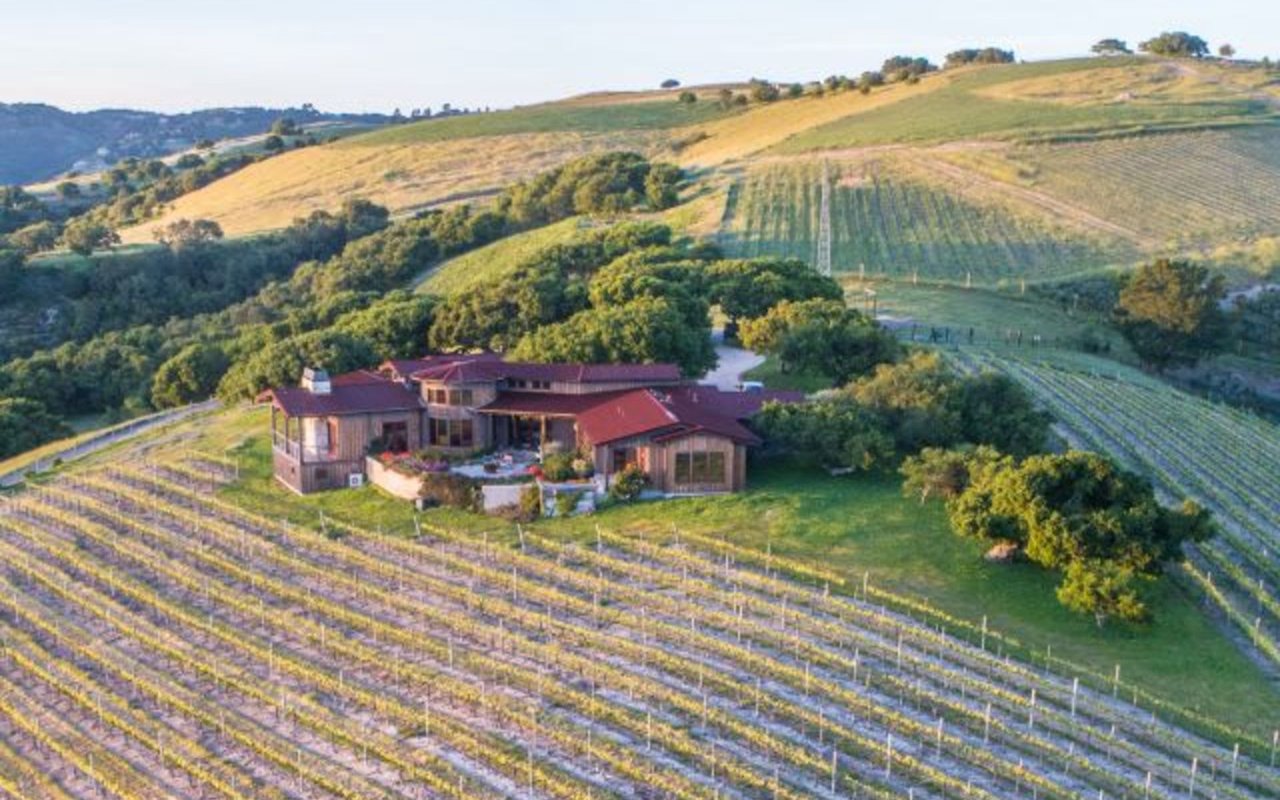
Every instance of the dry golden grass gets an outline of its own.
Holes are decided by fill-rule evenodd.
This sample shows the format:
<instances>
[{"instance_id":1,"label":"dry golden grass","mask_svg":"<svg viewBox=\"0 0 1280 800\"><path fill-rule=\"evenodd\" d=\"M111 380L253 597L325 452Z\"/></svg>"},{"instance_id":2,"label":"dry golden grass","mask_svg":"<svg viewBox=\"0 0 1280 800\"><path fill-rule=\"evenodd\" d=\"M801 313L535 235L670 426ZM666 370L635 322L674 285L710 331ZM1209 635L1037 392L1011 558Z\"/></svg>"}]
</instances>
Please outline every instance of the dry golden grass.
<instances>
[{"instance_id":1,"label":"dry golden grass","mask_svg":"<svg viewBox=\"0 0 1280 800\"><path fill-rule=\"evenodd\" d=\"M235 173L177 200L163 216L120 233L125 242L151 242L153 230L179 218L217 220L229 237L283 227L314 210L334 210L347 198L362 197L401 213L481 195L585 153L624 148L651 152L659 150L665 138L662 131L632 131L613 133L535 133L365 147L352 142L308 148L286 153Z\"/></svg>"},{"instance_id":2,"label":"dry golden grass","mask_svg":"<svg viewBox=\"0 0 1280 800\"><path fill-rule=\"evenodd\" d=\"M1090 105L1123 103L1146 104L1164 104L1245 99L1264 93L1269 80L1265 72L1258 69L1211 63L1153 61L1149 63L1133 63L1065 74L1041 76L998 84L979 89L975 93L990 99L1035 101L1068 105Z\"/></svg>"},{"instance_id":3,"label":"dry golden grass","mask_svg":"<svg viewBox=\"0 0 1280 800\"><path fill-rule=\"evenodd\" d=\"M778 144L798 133L837 120L863 113L937 90L951 82L951 74L933 74L915 85L899 84L877 90L868 95L850 91L816 97L807 97L754 107L745 113L672 133L675 140L697 131L705 132L709 137L686 148L677 155L681 165L692 167L708 167L743 158Z\"/></svg>"}]
</instances>

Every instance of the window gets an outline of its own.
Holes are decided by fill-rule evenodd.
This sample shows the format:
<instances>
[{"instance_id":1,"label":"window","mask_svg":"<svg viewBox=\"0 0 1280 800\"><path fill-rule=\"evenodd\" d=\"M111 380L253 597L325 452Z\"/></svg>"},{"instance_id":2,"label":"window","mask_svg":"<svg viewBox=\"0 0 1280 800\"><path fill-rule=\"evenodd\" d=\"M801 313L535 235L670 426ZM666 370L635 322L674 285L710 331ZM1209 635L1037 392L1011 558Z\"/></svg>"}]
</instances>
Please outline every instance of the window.
<instances>
[{"instance_id":1,"label":"window","mask_svg":"<svg viewBox=\"0 0 1280 800\"><path fill-rule=\"evenodd\" d=\"M328 469L323 468L316 468L313 474L314 480L318 483L328 482L329 477Z\"/></svg>"},{"instance_id":2,"label":"window","mask_svg":"<svg viewBox=\"0 0 1280 800\"><path fill-rule=\"evenodd\" d=\"M327 421L327 450L329 457L333 458L337 456L339 447L339 423L337 419L329 418Z\"/></svg>"},{"instance_id":3,"label":"window","mask_svg":"<svg viewBox=\"0 0 1280 800\"><path fill-rule=\"evenodd\" d=\"M460 406L472 406L474 402L474 395L472 389L450 390L443 388L429 388L426 392L426 398L429 404Z\"/></svg>"},{"instance_id":4,"label":"window","mask_svg":"<svg viewBox=\"0 0 1280 800\"><path fill-rule=\"evenodd\" d=\"M695 484L725 484L725 453L717 451L710 452L677 453L675 465L675 483L680 485Z\"/></svg>"},{"instance_id":5,"label":"window","mask_svg":"<svg viewBox=\"0 0 1280 800\"><path fill-rule=\"evenodd\" d=\"M454 420L450 421L450 438L449 442L451 447L471 447L473 444L473 424L471 420Z\"/></svg>"},{"instance_id":6,"label":"window","mask_svg":"<svg viewBox=\"0 0 1280 800\"><path fill-rule=\"evenodd\" d=\"M620 472L629 466L638 465L636 448L615 448L612 452L612 468L614 472Z\"/></svg>"},{"instance_id":7,"label":"window","mask_svg":"<svg viewBox=\"0 0 1280 800\"><path fill-rule=\"evenodd\" d=\"M469 389L462 390L450 390L448 393L448 404L456 406L473 406L473 392Z\"/></svg>"},{"instance_id":8,"label":"window","mask_svg":"<svg viewBox=\"0 0 1280 800\"><path fill-rule=\"evenodd\" d=\"M398 453L407 451L409 447L408 430L408 422L383 422L381 430L381 436L384 447L389 451Z\"/></svg>"},{"instance_id":9,"label":"window","mask_svg":"<svg viewBox=\"0 0 1280 800\"><path fill-rule=\"evenodd\" d=\"M439 419L432 419L430 427L430 441L433 446L459 448L469 448L474 446L474 428L473 421L468 419L461 420Z\"/></svg>"}]
</instances>

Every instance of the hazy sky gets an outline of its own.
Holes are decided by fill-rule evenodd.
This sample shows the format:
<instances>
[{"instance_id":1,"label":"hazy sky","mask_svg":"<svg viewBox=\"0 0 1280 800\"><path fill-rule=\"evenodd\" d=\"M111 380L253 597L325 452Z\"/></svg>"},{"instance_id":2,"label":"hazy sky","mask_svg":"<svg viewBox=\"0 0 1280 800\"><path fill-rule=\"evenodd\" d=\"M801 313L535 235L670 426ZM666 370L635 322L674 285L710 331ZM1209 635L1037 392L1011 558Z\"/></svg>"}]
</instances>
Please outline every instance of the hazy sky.
<instances>
[{"instance_id":1,"label":"hazy sky","mask_svg":"<svg viewBox=\"0 0 1280 800\"><path fill-rule=\"evenodd\" d=\"M1099 37L1116 36L1134 43L1160 30L1190 30L1217 45L1228 40L1246 57L1280 56L1280 2L1225 0L1074 0L1066 3L1029 0L659 0L620 2L613 0L210 0L0 0L0 102L42 101L72 109L131 107L174 111L219 105L295 105L310 101L325 110L379 110L452 104L501 107L603 88L647 88L670 76L688 83L765 77L777 80L808 80L834 73L857 73L898 52L937 59L956 47L991 44L1014 49L1020 58L1033 59L1081 54Z\"/></svg>"}]
</instances>

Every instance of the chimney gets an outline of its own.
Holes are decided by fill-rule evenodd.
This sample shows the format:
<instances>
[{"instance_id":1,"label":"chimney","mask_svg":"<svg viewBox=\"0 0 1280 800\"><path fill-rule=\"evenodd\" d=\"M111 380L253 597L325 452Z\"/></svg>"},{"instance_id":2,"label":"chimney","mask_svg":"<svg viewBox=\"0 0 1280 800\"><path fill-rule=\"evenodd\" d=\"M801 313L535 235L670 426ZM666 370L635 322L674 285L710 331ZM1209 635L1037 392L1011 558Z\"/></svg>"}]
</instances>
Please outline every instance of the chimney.
<instances>
[{"instance_id":1,"label":"chimney","mask_svg":"<svg viewBox=\"0 0 1280 800\"><path fill-rule=\"evenodd\" d=\"M304 369L301 384L302 388L316 395L327 395L331 394L331 384L329 375L325 370L318 368L311 368L309 367Z\"/></svg>"}]
</instances>

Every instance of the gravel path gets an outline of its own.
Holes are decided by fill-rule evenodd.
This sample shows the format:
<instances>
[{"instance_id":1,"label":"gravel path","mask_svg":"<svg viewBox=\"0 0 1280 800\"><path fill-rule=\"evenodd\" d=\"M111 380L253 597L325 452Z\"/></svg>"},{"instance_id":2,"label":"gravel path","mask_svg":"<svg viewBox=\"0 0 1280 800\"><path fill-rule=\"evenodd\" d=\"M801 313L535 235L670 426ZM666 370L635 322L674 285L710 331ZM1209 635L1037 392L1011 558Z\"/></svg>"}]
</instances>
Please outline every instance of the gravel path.
<instances>
[{"instance_id":1,"label":"gravel path","mask_svg":"<svg viewBox=\"0 0 1280 800\"><path fill-rule=\"evenodd\" d=\"M55 460L69 461L81 458L104 448L198 413L214 410L220 405L215 399L162 412L133 420L125 424L104 430L99 435L85 439L66 449L52 453L34 462L0 476L0 488L14 486L20 483L28 472L41 472L51 468Z\"/></svg>"}]
</instances>

